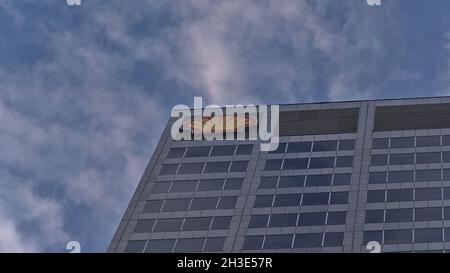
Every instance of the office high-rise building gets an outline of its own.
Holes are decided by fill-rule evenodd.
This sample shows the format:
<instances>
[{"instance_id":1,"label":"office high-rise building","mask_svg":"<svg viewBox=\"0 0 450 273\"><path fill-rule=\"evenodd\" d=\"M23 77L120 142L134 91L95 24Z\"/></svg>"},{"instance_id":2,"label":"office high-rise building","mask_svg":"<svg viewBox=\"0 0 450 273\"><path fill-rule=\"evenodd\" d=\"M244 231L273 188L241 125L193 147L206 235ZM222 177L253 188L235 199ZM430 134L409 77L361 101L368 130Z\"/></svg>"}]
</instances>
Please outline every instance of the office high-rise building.
<instances>
[{"instance_id":1,"label":"office high-rise building","mask_svg":"<svg viewBox=\"0 0 450 273\"><path fill-rule=\"evenodd\" d=\"M369 240L379 242L382 252L443 252L450 249L450 97L425 98L280 105L280 145L276 151L260 152L260 141L243 140L239 141L173 141L169 131L174 120L169 121L108 249L109 252L366 252Z\"/></svg>"}]
</instances>

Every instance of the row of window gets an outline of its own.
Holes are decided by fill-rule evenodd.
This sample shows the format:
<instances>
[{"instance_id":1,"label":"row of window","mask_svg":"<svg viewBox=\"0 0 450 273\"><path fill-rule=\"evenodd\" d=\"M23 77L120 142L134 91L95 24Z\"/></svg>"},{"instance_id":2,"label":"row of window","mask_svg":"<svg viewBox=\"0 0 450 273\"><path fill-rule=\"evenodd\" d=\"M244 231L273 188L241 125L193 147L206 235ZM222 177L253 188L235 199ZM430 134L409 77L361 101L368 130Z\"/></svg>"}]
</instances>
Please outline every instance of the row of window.
<instances>
[{"instance_id":1,"label":"row of window","mask_svg":"<svg viewBox=\"0 0 450 273\"><path fill-rule=\"evenodd\" d=\"M243 178L230 178L226 179L211 179L195 180L191 180L156 182L152 189L152 193L165 193L192 192L211 191L234 190L240 190L243 182Z\"/></svg>"},{"instance_id":2,"label":"row of window","mask_svg":"<svg viewBox=\"0 0 450 273\"><path fill-rule=\"evenodd\" d=\"M340 150L338 151L351 150L355 150L355 140L329 140L327 141L313 141L315 142L310 141L296 142L283 143L279 143L278 149L269 153L301 153L318 152L333 151Z\"/></svg>"},{"instance_id":3,"label":"row of window","mask_svg":"<svg viewBox=\"0 0 450 273\"><path fill-rule=\"evenodd\" d=\"M304 176L306 175L290 176L279 176L261 177L259 189L283 188L298 187L307 187L324 186L328 186L335 185L333 186L346 185L350 185L351 175L349 172L344 174L328 174L312 175Z\"/></svg>"},{"instance_id":4,"label":"row of window","mask_svg":"<svg viewBox=\"0 0 450 273\"><path fill-rule=\"evenodd\" d=\"M288 170L311 169L323 168L346 167L352 167L353 163L353 156L340 156L336 157L321 157L307 158L281 159L272 159L266 160L264 168L265 171L280 170Z\"/></svg>"},{"instance_id":5,"label":"row of window","mask_svg":"<svg viewBox=\"0 0 450 273\"><path fill-rule=\"evenodd\" d=\"M369 184L391 183L414 182L426 182L433 181L450 180L450 169L429 169L425 170L410 170L400 171L378 172L369 172Z\"/></svg>"},{"instance_id":6,"label":"row of window","mask_svg":"<svg viewBox=\"0 0 450 273\"><path fill-rule=\"evenodd\" d=\"M367 203L388 202L416 201L430 201L435 200L450 199L450 187L428 187L430 188L401 189L379 190L369 190L367 197Z\"/></svg>"},{"instance_id":7,"label":"row of window","mask_svg":"<svg viewBox=\"0 0 450 273\"><path fill-rule=\"evenodd\" d=\"M336 211L332 212L322 212L300 213L274 214L252 215L249 223L249 228L262 228L283 227L306 226L338 225L342 225L346 223L346 211Z\"/></svg>"},{"instance_id":8,"label":"row of window","mask_svg":"<svg viewBox=\"0 0 450 273\"><path fill-rule=\"evenodd\" d=\"M152 219L138 220L134 230L135 233L162 232L186 231L209 230L219 230L228 229L230 225L232 216L217 216L215 217L203 217L181 218L159 219Z\"/></svg>"},{"instance_id":9,"label":"row of window","mask_svg":"<svg viewBox=\"0 0 450 273\"><path fill-rule=\"evenodd\" d=\"M407 137L382 138L374 138L373 141L372 148L375 149L400 148L421 147L446 146L450 146L450 135L446 135L444 136L429 136Z\"/></svg>"},{"instance_id":10,"label":"row of window","mask_svg":"<svg viewBox=\"0 0 450 273\"><path fill-rule=\"evenodd\" d=\"M363 244L366 244L371 241L376 241L383 244L394 244L417 243L446 242L450 241L450 228L421 228L417 229L411 229L389 230L368 231L364 231L363 240Z\"/></svg>"},{"instance_id":11,"label":"row of window","mask_svg":"<svg viewBox=\"0 0 450 273\"><path fill-rule=\"evenodd\" d=\"M450 162L450 152L424 152L422 153L413 153L393 154L387 155L389 154L373 155L371 157L371 166L395 165L418 164L446 163Z\"/></svg>"},{"instance_id":12,"label":"row of window","mask_svg":"<svg viewBox=\"0 0 450 273\"><path fill-rule=\"evenodd\" d=\"M201 252L222 251L223 247L226 237L210 237L204 238L191 238L169 239L143 240L135 240L129 241L125 249L125 253L159 253L182 252Z\"/></svg>"},{"instance_id":13,"label":"row of window","mask_svg":"<svg viewBox=\"0 0 450 273\"><path fill-rule=\"evenodd\" d=\"M164 164L160 171L160 175L188 174L214 173L242 172L247 171L248 161L220 161L216 162L209 162L193 163L171 164Z\"/></svg>"},{"instance_id":14,"label":"row of window","mask_svg":"<svg viewBox=\"0 0 450 273\"><path fill-rule=\"evenodd\" d=\"M426 208L414 208L398 209L376 210L370 210L366 211L365 222L368 223L394 223L403 222L426 221L450 220L450 207L428 207Z\"/></svg>"},{"instance_id":15,"label":"row of window","mask_svg":"<svg viewBox=\"0 0 450 273\"><path fill-rule=\"evenodd\" d=\"M234 209L236 205L237 200L238 196L224 196L222 197L214 197L192 198L175 199L157 200L148 200L145 205L143 211L144 213L165 212L185 211L204 210L227 209Z\"/></svg>"},{"instance_id":16,"label":"row of window","mask_svg":"<svg viewBox=\"0 0 450 273\"><path fill-rule=\"evenodd\" d=\"M324 192L322 193L315 193L293 194L286 194L264 195L257 195L255 201L254 206L255 208L268 207L277 207L300 206L324 205L333 204L348 204L348 196L349 192Z\"/></svg>"},{"instance_id":17,"label":"row of window","mask_svg":"<svg viewBox=\"0 0 450 273\"><path fill-rule=\"evenodd\" d=\"M335 247L343 245L343 238L344 234L340 232L330 232L328 233L315 233L297 234L275 235L246 236L244 240L243 249L244 250L277 249L300 248L325 247Z\"/></svg>"},{"instance_id":18,"label":"row of window","mask_svg":"<svg viewBox=\"0 0 450 273\"><path fill-rule=\"evenodd\" d=\"M223 156L242 155L248 155L252 154L254 144L246 144L244 145L234 145L212 146L191 147L185 148L186 147L178 148L171 148L168 153L167 158L180 158L187 157L185 158L196 157Z\"/></svg>"}]
</instances>

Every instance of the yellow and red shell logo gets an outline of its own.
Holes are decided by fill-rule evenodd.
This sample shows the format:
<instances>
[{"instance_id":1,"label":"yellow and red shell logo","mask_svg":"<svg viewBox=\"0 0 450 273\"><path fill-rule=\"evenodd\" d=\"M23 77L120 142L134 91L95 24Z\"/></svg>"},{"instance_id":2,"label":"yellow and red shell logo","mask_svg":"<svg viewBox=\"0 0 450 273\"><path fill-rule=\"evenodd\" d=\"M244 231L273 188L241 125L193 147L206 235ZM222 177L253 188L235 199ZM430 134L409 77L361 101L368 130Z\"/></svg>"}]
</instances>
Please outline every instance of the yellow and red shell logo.
<instances>
[{"instance_id":1,"label":"yellow and red shell logo","mask_svg":"<svg viewBox=\"0 0 450 273\"><path fill-rule=\"evenodd\" d=\"M194 117L193 119L187 120L183 122L183 129L191 130L193 132L202 132L204 131L209 132L213 131L218 132L238 132L257 125L257 119L253 117L249 116L244 117L240 116L226 115L225 116L207 117ZM212 122L208 124L206 123L212 119L219 119ZM207 128L214 124L215 128Z\"/></svg>"}]
</instances>

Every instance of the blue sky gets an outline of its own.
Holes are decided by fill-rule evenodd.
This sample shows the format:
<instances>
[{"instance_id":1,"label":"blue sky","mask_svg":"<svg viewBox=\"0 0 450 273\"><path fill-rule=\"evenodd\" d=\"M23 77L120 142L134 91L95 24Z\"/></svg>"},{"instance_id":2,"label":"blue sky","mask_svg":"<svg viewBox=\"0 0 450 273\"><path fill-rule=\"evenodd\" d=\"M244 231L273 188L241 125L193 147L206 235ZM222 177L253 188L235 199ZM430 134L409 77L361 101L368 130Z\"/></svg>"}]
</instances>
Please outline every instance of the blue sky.
<instances>
[{"instance_id":1,"label":"blue sky","mask_svg":"<svg viewBox=\"0 0 450 273\"><path fill-rule=\"evenodd\" d=\"M382 0L382 6L368 6L364 0L289 0L165 1L81 0L82 6L68 6L64 0L0 0L0 7L0 242L0 251L64 252L67 241L78 240L84 252L99 252L105 250L149 159L172 107L177 104L192 104L194 95L203 96L207 103L224 104L235 103L283 103L442 95L450 95L450 0Z\"/></svg>"}]
</instances>

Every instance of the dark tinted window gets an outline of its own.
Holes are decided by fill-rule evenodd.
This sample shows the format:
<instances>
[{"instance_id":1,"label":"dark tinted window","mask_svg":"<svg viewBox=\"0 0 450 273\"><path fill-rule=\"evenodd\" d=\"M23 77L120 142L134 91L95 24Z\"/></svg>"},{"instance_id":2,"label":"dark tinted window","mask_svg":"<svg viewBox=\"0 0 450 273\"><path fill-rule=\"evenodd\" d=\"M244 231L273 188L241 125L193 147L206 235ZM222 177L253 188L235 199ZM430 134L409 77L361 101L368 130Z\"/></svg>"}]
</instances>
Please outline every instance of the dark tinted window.
<instances>
[{"instance_id":1,"label":"dark tinted window","mask_svg":"<svg viewBox=\"0 0 450 273\"><path fill-rule=\"evenodd\" d=\"M336 212L328 212L327 223L327 225L339 225L346 224L346 217L347 213L344 211L338 211Z\"/></svg>"},{"instance_id":2,"label":"dark tinted window","mask_svg":"<svg viewBox=\"0 0 450 273\"><path fill-rule=\"evenodd\" d=\"M431 200L438 200L442 199L441 194L441 188L439 187L435 187L433 188L419 188L415 189L415 199L416 201Z\"/></svg>"},{"instance_id":3,"label":"dark tinted window","mask_svg":"<svg viewBox=\"0 0 450 273\"><path fill-rule=\"evenodd\" d=\"M355 148L355 140L340 140L338 150L342 151L343 150L354 150Z\"/></svg>"},{"instance_id":4,"label":"dark tinted window","mask_svg":"<svg viewBox=\"0 0 450 273\"><path fill-rule=\"evenodd\" d=\"M338 142L337 140L333 140L331 141L315 141L313 147L313 151L336 151Z\"/></svg>"},{"instance_id":5,"label":"dark tinted window","mask_svg":"<svg viewBox=\"0 0 450 273\"><path fill-rule=\"evenodd\" d=\"M279 188L294 187L303 187L304 185L305 176L281 176L279 181L278 186Z\"/></svg>"},{"instance_id":6,"label":"dark tinted window","mask_svg":"<svg viewBox=\"0 0 450 273\"><path fill-rule=\"evenodd\" d=\"M216 209L216 205L217 203L218 197L209 197L205 198L197 198L193 199L190 209L191 210L201 210Z\"/></svg>"},{"instance_id":7,"label":"dark tinted window","mask_svg":"<svg viewBox=\"0 0 450 273\"><path fill-rule=\"evenodd\" d=\"M404 154L390 154L389 159L389 164L392 165L397 165L410 164L414 164L414 154L412 153L408 153Z\"/></svg>"},{"instance_id":8,"label":"dark tinted window","mask_svg":"<svg viewBox=\"0 0 450 273\"><path fill-rule=\"evenodd\" d=\"M401 148L414 147L414 143L415 141L414 137L400 137L398 138L391 138L390 143L390 148Z\"/></svg>"},{"instance_id":9,"label":"dark tinted window","mask_svg":"<svg viewBox=\"0 0 450 273\"><path fill-rule=\"evenodd\" d=\"M367 223L380 223L384 222L384 210L368 210L367 212L366 210L365 221Z\"/></svg>"},{"instance_id":10,"label":"dark tinted window","mask_svg":"<svg viewBox=\"0 0 450 273\"><path fill-rule=\"evenodd\" d=\"M329 194L330 193L305 193L303 196L302 205L306 206L311 205L321 205L328 204Z\"/></svg>"},{"instance_id":11,"label":"dark tinted window","mask_svg":"<svg viewBox=\"0 0 450 273\"><path fill-rule=\"evenodd\" d=\"M182 229L184 231L203 230L208 230L210 226L212 219L212 217L196 217L194 218L186 218Z\"/></svg>"},{"instance_id":12,"label":"dark tinted window","mask_svg":"<svg viewBox=\"0 0 450 273\"><path fill-rule=\"evenodd\" d=\"M260 235L262 236L246 236L244 240L243 246L243 250L257 250L262 248L262 244L264 239L264 236Z\"/></svg>"},{"instance_id":13,"label":"dark tinted window","mask_svg":"<svg viewBox=\"0 0 450 273\"><path fill-rule=\"evenodd\" d=\"M214 217L211 227L212 230L229 229L229 228L232 218L231 216L218 216Z\"/></svg>"},{"instance_id":14,"label":"dark tinted window","mask_svg":"<svg viewBox=\"0 0 450 273\"><path fill-rule=\"evenodd\" d=\"M207 157L211 148L212 147L208 146L206 147L189 147L186 152L185 157Z\"/></svg>"},{"instance_id":15,"label":"dark tinted window","mask_svg":"<svg viewBox=\"0 0 450 273\"><path fill-rule=\"evenodd\" d=\"M287 153L293 153L310 152L311 150L311 148L312 142L291 142L288 144Z\"/></svg>"},{"instance_id":16,"label":"dark tinted window","mask_svg":"<svg viewBox=\"0 0 450 273\"><path fill-rule=\"evenodd\" d=\"M373 138L372 148L375 149L384 149L389 148L389 139L387 138L375 138L374 140Z\"/></svg>"},{"instance_id":17,"label":"dark tinted window","mask_svg":"<svg viewBox=\"0 0 450 273\"><path fill-rule=\"evenodd\" d=\"M371 158L371 166L380 166L387 165L388 157L389 156L384 154L382 155L372 155Z\"/></svg>"},{"instance_id":18,"label":"dark tinted window","mask_svg":"<svg viewBox=\"0 0 450 273\"><path fill-rule=\"evenodd\" d=\"M234 155L234 154L236 147L237 146L231 145L227 145L223 146L214 146L212 147L211 156L225 156Z\"/></svg>"},{"instance_id":19,"label":"dark tinted window","mask_svg":"<svg viewBox=\"0 0 450 273\"><path fill-rule=\"evenodd\" d=\"M318 158L311 158L309 168L313 169L314 168L333 168L335 159L334 157L322 157Z\"/></svg>"},{"instance_id":20,"label":"dark tinted window","mask_svg":"<svg viewBox=\"0 0 450 273\"><path fill-rule=\"evenodd\" d=\"M178 169L178 174L194 174L201 173L203 168L204 163L183 163L185 164L181 164L179 170Z\"/></svg>"},{"instance_id":21,"label":"dark tinted window","mask_svg":"<svg viewBox=\"0 0 450 273\"><path fill-rule=\"evenodd\" d=\"M223 186L224 182L224 180L222 179L209 179L207 180L200 180L199 184L198 185L197 191L214 191L221 190Z\"/></svg>"},{"instance_id":22,"label":"dark tinted window","mask_svg":"<svg viewBox=\"0 0 450 273\"><path fill-rule=\"evenodd\" d=\"M204 172L207 173L215 173L228 172L229 167L230 163L229 161L226 161L222 162L207 162L206 165Z\"/></svg>"},{"instance_id":23,"label":"dark tinted window","mask_svg":"<svg viewBox=\"0 0 450 273\"><path fill-rule=\"evenodd\" d=\"M367 199L367 203L385 202L385 191L383 190L371 190L369 191L368 192Z\"/></svg>"},{"instance_id":24,"label":"dark tinted window","mask_svg":"<svg viewBox=\"0 0 450 273\"><path fill-rule=\"evenodd\" d=\"M293 206L300 206L301 194L280 194L275 196L274 207Z\"/></svg>"},{"instance_id":25,"label":"dark tinted window","mask_svg":"<svg viewBox=\"0 0 450 273\"><path fill-rule=\"evenodd\" d=\"M252 215L250 219L249 226L249 228L263 228L267 227L267 223L269 218L269 215Z\"/></svg>"},{"instance_id":26,"label":"dark tinted window","mask_svg":"<svg viewBox=\"0 0 450 273\"><path fill-rule=\"evenodd\" d=\"M412 171L390 171L388 177L388 182L391 183L412 182L414 181L414 172Z\"/></svg>"},{"instance_id":27,"label":"dark tinted window","mask_svg":"<svg viewBox=\"0 0 450 273\"><path fill-rule=\"evenodd\" d=\"M206 240L205 246L204 247L204 251L222 251L223 249L223 247L226 237L208 237Z\"/></svg>"},{"instance_id":28,"label":"dark tinted window","mask_svg":"<svg viewBox=\"0 0 450 273\"><path fill-rule=\"evenodd\" d=\"M257 196L256 197L254 207L271 207L272 205L273 199L273 195L259 195Z\"/></svg>"},{"instance_id":29,"label":"dark tinted window","mask_svg":"<svg viewBox=\"0 0 450 273\"><path fill-rule=\"evenodd\" d=\"M308 175L306 181L306 186L330 186L332 181L332 175L330 174L328 175Z\"/></svg>"},{"instance_id":30,"label":"dark tinted window","mask_svg":"<svg viewBox=\"0 0 450 273\"><path fill-rule=\"evenodd\" d=\"M266 160L264 168L264 170L268 171L273 170L280 170L283 160L281 159L273 159L271 160Z\"/></svg>"},{"instance_id":31,"label":"dark tinted window","mask_svg":"<svg viewBox=\"0 0 450 273\"><path fill-rule=\"evenodd\" d=\"M325 225L326 215L326 213L324 212L315 212L313 213L301 213L299 216L298 226L312 226Z\"/></svg>"},{"instance_id":32,"label":"dark tinted window","mask_svg":"<svg viewBox=\"0 0 450 273\"><path fill-rule=\"evenodd\" d=\"M248 161L233 161L231 165L230 172L245 172L247 169L248 165Z\"/></svg>"},{"instance_id":33,"label":"dark tinted window","mask_svg":"<svg viewBox=\"0 0 450 273\"><path fill-rule=\"evenodd\" d=\"M424 228L422 229L415 229L414 232L414 242L417 243L423 243L438 242L442 242L443 240L442 228Z\"/></svg>"},{"instance_id":34,"label":"dark tinted window","mask_svg":"<svg viewBox=\"0 0 450 273\"><path fill-rule=\"evenodd\" d=\"M382 183L386 183L386 179L387 173L385 172L370 172L369 175L369 184L375 184Z\"/></svg>"},{"instance_id":35,"label":"dark tinted window","mask_svg":"<svg viewBox=\"0 0 450 273\"><path fill-rule=\"evenodd\" d=\"M128 241L127 245L124 251L126 253L142 253L147 243L147 241L143 240L131 240L129 241Z\"/></svg>"},{"instance_id":36,"label":"dark tinted window","mask_svg":"<svg viewBox=\"0 0 450 273\"><path fill-rule=\"evenodd\" d=\"M415 221L425 221L442 220L442 208L440 207L436 207L432 208L416 208L415 211Z\"/></svg>"},{"instance_id":37,"label":"dark tinted window","mask_svg":"<svg viewBox=\"0 0 450 273\"><path fill-rule=\"evenodd\" d=\"M371 241L375 241L381 243L382 243L383 233L382 231L364 231L363 236L363 244L366 244Z\"/></svg>"},{"instance_id":38,"label":"dark tinted window","mask_svg":"<svg viewBox=\"0 0 450 273\"><path fill-rule=\"evenodd\" d=\"M450 207L444 207L444 219L446 220L450 220Z\"/></svg>"},{"instance_id":39,"label":"dark tinted window","mask_svg":"<svg viewBox=\"0 0 450 273\"><path fill-rule=\"evenodd\" d=\"M252 154L254 144L246 144L244 145L239 145L236 151L236 155L248 155Z\"/></svg>"},{"instance_id":40,"label":"dark tinted window","mask_svg":"<svg viewBox=\"0 0 450 273\"><path fill-rule=\"evenodd\" d=\"M412 241L412 230L410 229L406 229L402 230L386 230L384 233L384 243L387 244L392 244L411 243Z\"/></svg>"},{"instance_id":41,"label":"dark tinted window","mask_svg":"<svg viewBox=\"0 0 450 273\"><path fill-rule=\"evenodd\" d=\"M330 200L330 204L347 204L348 202L348 192L332 192L331 195Z\"/></svg>"},{"instance_id":42,"label":"dark tinted window","mask_svg":"<svg viewBox=\"0 0 450 273\"><path fill-rule=\"evenodd\" d=\"M442 155L442 162L448 163L449 161L450 163L450 152L443 152Z\"/></svg>"},{"instance_id":43,"label":"dark tinted window","mask_svg":"<svg viewBox=\"0 0 450 273\"><path fill-rule=\"evenodd\" d=\"M440 136L423 136L419 137L416 137L416 146L419 147L427 147L436 146L440 146Z\"/></svg>"},{"instance_id":44,"label":"dark tinted window","mask_svg":"<svg viewBox=\"0 0 450 273\"><path fill-rule=\"evenodd\" d=\"M295 213L291 213L287 214L272 214L270 218L269 225L269 227L289 227L296 226L297 222L297 214Z\"/></svg>"},{"instance_id":45,"label":"dark tinted window","mask_svg":"<svg viewBox=\"0 0 450 273\"><path fill-rule=\"evenodd\" d=\"M228 178L225 183L224 190L240 190L242 186L243 180L242 178Z\"/></svg>"},{"instance_id":46,"label":"dark tinted window","mask_svg":"<svg viewBox=\"0 0 450 273\"><path fill-rule=\"evenodd\" d=\"M335 174L333 180L333 184L334 186L341 185L350 185L351 179L351 174Z\"/></svg>"},{"instance_id":47,"label":"dark tinted window","mask_svg":"<svg viewBox=\"0 0 450 273\"><path fill-rule=\"evenodd\" d=\"M340 232L335 232L331 233L325 233L323 246L326 247L330 247L341 246L343 245L343 241L344 233Z\"/></svg>"},{"instance_id":48,"label":"dark tinted window","mask_svg":"<svg viewBox=\"0 0 450 273\"><path fill-rule=\"evenodd\" d=\"M162 200L150 200L148 201L147 201L144 207L143 211L144 213L159 212L162 206L164 201Z\"/></svg>"},{"instance_id":49,"label":"dark tinted window","mask_svg":"<svg viewBox=\"0 0 450 273\"><path fill-rule=\"evenodd\" d=\"M261 177L260 181L260 185L259 188L264 189L271 188L275 188L277 187L278 177L274 176L275 177Z\"/></svg>"},{"instance_id":50,"label":"dark tinted window","mask_svg":"<svg viewBox=\"0 0 450 273\"><path fill-rule=\"evenodd\" d=\"M338 156L336 160L336 167L352 167L353 163L353 156Z\"/></svg>"},{"instance_id":51,"label":"dark tinted window","mask_svg":"<svg viewBox=\"0 0 450 273\"><path fill-rule=\"evenodd\" d=\"M387 202L395 202L408 201L412 201L413 199L413 189L394 189L392 190L388 190L387 193Z\"/></svg>"},{"instance_id":52,"label":"dark tinted window","mask_svg":"<svg viewBox=\"0 0 450 273\"><path fill-rule=\"evenodd\" d=\"M450 144L450 136L448 135L444 136L442 136L442 145L445 146L449 146Z\"/></svg>"},{"instance_id":53,"label":"dark tinted window","mask_svg":"<svg viewBox=\"0 0 450 273\"><path fill-rule=\"evenodd\" d=\"M268 153L274 153L272 154L279 153L285 153L287 145L287 143L279 143L278 147L275 151L271 151Z\"/></svg>"},{"instance_id":54,"label":"dark tinted window","mask_svg":"<svg viewBox=\"0 0 450 273\"><path fill-rule=\"evenodd\" d=\"M133 232L138 233L144 233L151 232L154 224L155 222L155 220L151 219L147 220L138 220L135 227Z\"/></svg>"},{"instance_id":55,"label":"dark tinted window","mask_svg":"<svg viewBox=\"0 0 450 273\"><path fill-rule=\"evenodd\" d=\"M433 170L422 170L416 171L416 181L437 181L441 180L441 171L440 169L437 169Z\"/></svg>"},{"instance_id":56,"label":"dark tinted window","mask_svg":"<svg viewBox=\"0 0 450 273\"><path fill-rule=\"evenodd\" d=\"M183 239L178 239L178 240L175 247L175 252L200 252L202 251L205 238L187 238Z\"/></svg>"},{"instance_id":57,"label":"dark tinted window","mask_svg":"<svg viewBox=\"0 0 450 273\"><path fill-rule=\"evenodd\" d=\"M297 234L295 235L294 244L294 248L304 248L317 247L321 247L322 245L323 234L321 233L309 233L307 234Z\"/></svg>"},{"instance_id":58,"label":"dark tinted window","mask_svg":"<svg viewBox=\"0 0 450 273\"><path fill-rule=\"evenodd\" d=\"M264 249L280 249L291 248L292 241L293 235L267 235L264 242Z\"/></svg>"},{"instance_id":59,"label":"dark tinted window","mask_svg":"<svg viewBox=\"0 0 450 273\"><path fill-rule=\"evenodd\" d=\"M186 149L187 148L171 148L168 153L167 158L179 158L183 157L184 153Z\"/></svg>"},{"instance_id":60,"label":"dark tinted window","mask_svg":"<svg viewBox=\"0 0 450 273\"><path fill-rule=\"evenodd\" d=\"M221 197L219 201L218 208L219 209L234 209L236 205L237 199L239 197L233 196L228 196L224 197Z\"/></svg>"},{"instance_id":61,"label":"dark tinted window","mask_svg":"<svg viewBox=\"0 0 450 273\"><path fill-rule=\"evenodd\" d=\"M385 222L389 223L396 222L409 222L413 221L413 209L389 209L391 210L386 210Z\"/></svg>"},{"instance_id":62,"label":"dark tinted window","mask_svg":"<svg viewBox=\"0 0 450 273\"><path fill-rule=\"evenodd\" d=\"M165 201L164 206L162 211L168 212L177 211L181 211L188 210L191 199L170 199Z\"/></svg>"},{"instance_id":63,"label":"dark tinted window","mask_svg":"<svg viewBox=\"0 0 450 273\"><path fill-rule=\"evenodd\" d=\"M197 185L197 181L195 180L191 180L189 181L174 181L170 190L170 192L190 192L195 191Z\"/></svg>"},{"instance_id":64,"label":"dark tinted window","mask_svg":"<svg viewBox=\"0 0 450 273\"><path fill-rule=\"evenodd\" d=\"M151 192L154 193L164 193L168 192L171 184L170 182L156 182L153 187Z\"/></svg>"},{"instance_id":65,"label":"dark tinted window","mask_svg":"<svg viewBox=\"0 0 450 273\"><path fill-rule=\"evenodd\" d=\"M283 170L289 170L302 169L306 169L308 165L308 158L300 158L298 159L285 159L283 166Z\"/></svg>"},{"instance_id":66,"label":"dark tinted window","mask_svg":"<svg viewBox=\"0 0 450 273\"><path fill-rule=\"evenodd\" d=\"M172 252L173 248L174 245L176 240L174 239L159 239L157 240L149 240L146 247L145 252Z\"/></svg>"},{"instance_id":67,"label":"dark tinted window","mask_svg":"<svg viewBox=\"0 0 450 273\"><path fill-rule=\"evenodd\" d=\"M440 163L441 161L441 153L439 152L429 152L425 153L417 153L416 156L416 164L421 164L436 163Z\"/></svg>"},{"instance_id":68,"label":"dark tinted window","mask_svg":"<svg viewBox=\"0 0 450 273\"><path fill-rule=\"evenodd\" d=\"M158 219L155 226L153 231L156 232L162 232L179 231L181 228L183 221L182 217L177 219Z\"/></svg>"},{"instance_id":69,"label":"dark tinted window","mask_svg":"<svg viewBox=\"0 0 450 273\"><path fill-rule=\"evenodd\" d=\"M450 188L448 187L444 187L443 190L443 195L444 199L450 199Z\"/></svg>"},{"instance_id":70,"label":"dark tinted window","mask_svg":"<svg viewBox=\"0 0 450 273\"><path fill-rule=\"evenodd\" d=\"M443 172L443 179L446 180L450 180L450 169L444 169Z\"/></svg>"},{"instance_id":71,"label":"dark tinted window","mask_svg":"<svg viewBox=\"0 0 450 273\"><path fill-rule=\"evenodd\" d=\"M164 164L161 169L160 171L160 175L171 175L176 173L178 166L178 164Z\"/></svg>"}]
</instances>

